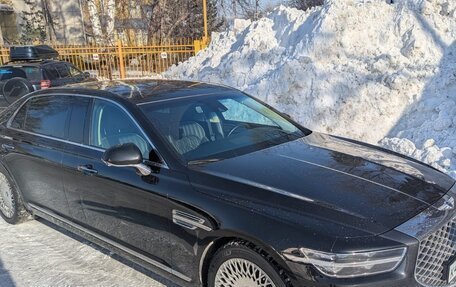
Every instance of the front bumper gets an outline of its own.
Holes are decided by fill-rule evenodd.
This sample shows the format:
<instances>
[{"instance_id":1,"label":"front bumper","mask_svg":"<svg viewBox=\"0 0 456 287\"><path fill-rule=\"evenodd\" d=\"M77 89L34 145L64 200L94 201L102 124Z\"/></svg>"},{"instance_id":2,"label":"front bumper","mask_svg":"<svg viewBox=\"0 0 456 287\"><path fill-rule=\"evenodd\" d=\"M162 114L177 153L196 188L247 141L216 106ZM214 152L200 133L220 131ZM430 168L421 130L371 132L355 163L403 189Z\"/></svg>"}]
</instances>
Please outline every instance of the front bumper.
<instances>
[{"instance_id":1,"label":"front bumper","mask_svg":"<svg viewBox=\"0 0 456 287\"><path fill-rule=\"evenodd\" d=\"M294 287L307 287L311 286L320 287L354 286L363 287L450 287L456 286L456 279L451 282L446 281L446 270L445 265L456 257L456 184L448 193L431 207L395 229L380 236L389 240L405 244L408 249L406 257L396 270L388 273L363 277L342 279L325 277L312 266L288 261L287 264L292 276L291 280ZM358 247L365 247L367 243L362 244L362 239L358 239ZM342 241L340 248L344 248Z\"/></svg>"},{"instance_id":2,"label":"front bumper","mask_svg":"<svg viewBox=\"0 0 456 287\"><path fill-rule=\"evenodd\" d=\"M415 238L419 241L419 248L414 272L414 276L419 286L432 287L445 287L456 286L456 278L448 282L447 267L450 262L453 262L456 257L456 185L454 185L449 192L431 207L426 210L407 222L396 228L396 230Z\"/></svg>"}]
</instances>

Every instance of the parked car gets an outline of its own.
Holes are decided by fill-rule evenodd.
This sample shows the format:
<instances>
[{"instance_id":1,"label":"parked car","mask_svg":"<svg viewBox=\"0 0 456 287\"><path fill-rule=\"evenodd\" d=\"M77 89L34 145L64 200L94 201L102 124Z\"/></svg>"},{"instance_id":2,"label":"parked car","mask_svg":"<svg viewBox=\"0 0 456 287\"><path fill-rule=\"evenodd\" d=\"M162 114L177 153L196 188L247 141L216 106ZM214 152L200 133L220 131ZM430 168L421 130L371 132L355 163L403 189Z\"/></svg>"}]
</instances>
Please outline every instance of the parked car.
<instances>
[{"instance_id":1,"label":"parked car","mask_svg":"<svg viewBox=\"0 0 456 287\"><path fill-rule=\"evenodd\" d=\"M235 89L197 82L129 80L120 82L94 82L37 91L17 100L0 115L0 213L7 222L14 224L22 221L30 214L47 219L84 236L174 281L181 286L237 287L368 286L455 286L456 187L453 179L433 168L415 160L381 148L348 139L310 131L268 105Z\"/></svg>"},{"instance_id":2,"label":"parked car","mask_svg":"<svg viewBox=\"0 0 456 287\"><path fill-rule=\"evenodd\" d=\"M57 51L47 46L22 46L20 47L12 47L10 50L10 62L0 67L0 107L5 107L22 96L30 92L45 88L60 86L88 81L95 81L95 79L90 77L90 74L83 72L70 63L63 61L55 60L58 56Z\"/></svg>"}]
</instances>

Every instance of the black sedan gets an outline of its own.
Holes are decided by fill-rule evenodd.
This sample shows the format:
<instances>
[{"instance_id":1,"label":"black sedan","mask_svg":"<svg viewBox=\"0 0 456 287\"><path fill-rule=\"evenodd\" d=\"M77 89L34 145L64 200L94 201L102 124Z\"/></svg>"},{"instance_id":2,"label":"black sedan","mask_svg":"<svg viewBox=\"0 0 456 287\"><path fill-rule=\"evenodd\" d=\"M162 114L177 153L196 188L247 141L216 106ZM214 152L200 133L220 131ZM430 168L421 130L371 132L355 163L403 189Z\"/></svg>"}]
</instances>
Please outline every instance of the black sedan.
<instances>
[{"instance_id":1,"label":"black sedan","mask_svg":"<svg viewBox=\"0 0 456 287\"><path fill-rule=\"evenodd\" d=\"M456 222L454 181L442 173L417 161L374 146L308 130L269 106L239 91L226 87L195 82L130 80L80 84L65 88L52 88L29 94L14 103L0 115L0 209L2 217L9 223L18 223L34 215L50 220L184 286L234 287L365 286L456 286Z\"/></svg>"}]
</instances>

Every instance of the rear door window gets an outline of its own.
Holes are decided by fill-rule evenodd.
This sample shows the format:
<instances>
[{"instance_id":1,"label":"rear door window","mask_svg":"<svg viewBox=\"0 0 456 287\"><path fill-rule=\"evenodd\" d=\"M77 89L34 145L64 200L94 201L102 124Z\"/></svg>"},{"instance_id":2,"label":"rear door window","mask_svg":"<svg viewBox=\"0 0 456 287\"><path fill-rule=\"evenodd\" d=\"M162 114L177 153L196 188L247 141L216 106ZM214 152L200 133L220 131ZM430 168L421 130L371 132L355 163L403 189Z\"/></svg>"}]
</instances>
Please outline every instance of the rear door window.
<instances>
[{"instance_id":1,"label":"rear door window","mask_svg":"<svg viewBox=\"0 0 456 287\"><path fill-rule=\"evenodd\" d=\"M0 68L0 81L5 81L10 79L16 77L26 78L26 73L22 69L16 68Z\"/></svg>"},{"instance_id":2,"label":"rear door window","mask_svg":"<svg viewBox=\"0 0 456 287\"><path fill-rule=\"evenodd\" d=\"M28 107L26 113L25 122L23 126L24 130L38 134L64 139L66 135L65 131L70 112L70 104L69 97L55 96L46 96L31 99L28 103Z\"/></svg>"},{"instance_id":3,"label":"rear door window","mask_svg":"<svg viewBox=\"0 0 456 287\"><path fill-rule=\"evenodd\" d=\"M44 69L46 73L47 77L49 80L58 79L60 77L59 74L53 65L48 65L44 67Z\"/></svg>"},{"instance_id":4,"label":"rear door window","mask_svg":"<svg viewBox=\"0 0 456 287\"><path fill-rule=\"evenodd\" d=\"M66 78L70 77L70 73L67 66L63 63L60 63L55 65L55 69L56 69L60 76L60 78Z\"/></svg>"}]
</instances>

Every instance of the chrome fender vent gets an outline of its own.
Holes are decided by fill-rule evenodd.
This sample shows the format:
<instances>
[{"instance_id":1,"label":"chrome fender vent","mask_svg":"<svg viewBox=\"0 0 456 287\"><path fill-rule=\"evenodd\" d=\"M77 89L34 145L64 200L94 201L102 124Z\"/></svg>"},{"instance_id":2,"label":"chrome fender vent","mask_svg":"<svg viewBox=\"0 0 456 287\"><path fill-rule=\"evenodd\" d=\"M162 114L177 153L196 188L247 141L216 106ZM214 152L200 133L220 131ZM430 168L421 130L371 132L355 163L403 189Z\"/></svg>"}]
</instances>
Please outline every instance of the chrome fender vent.
<instances>
[{"instance_id":1,"label":"chrome fender vent","mask_svg":"<svg viewBox=\"0 0 456 287\"><path fill-rule=\"evenodd\" d=\"M205 220L203 219L188 213L177 210L173 210L172 212L172 216L173 222L174 223L180 226L191 230L202 229L206 231L212 231L212 228L209 227L204 224Z\"/></svg>"}]
</instances>

